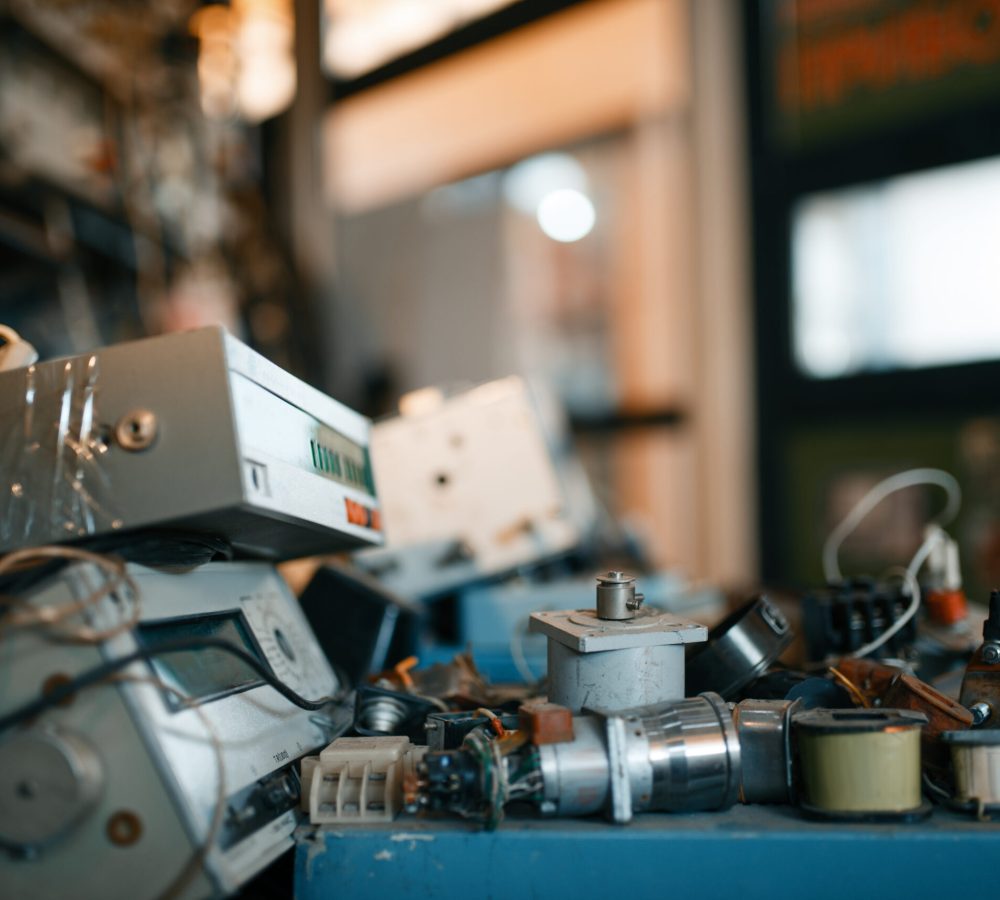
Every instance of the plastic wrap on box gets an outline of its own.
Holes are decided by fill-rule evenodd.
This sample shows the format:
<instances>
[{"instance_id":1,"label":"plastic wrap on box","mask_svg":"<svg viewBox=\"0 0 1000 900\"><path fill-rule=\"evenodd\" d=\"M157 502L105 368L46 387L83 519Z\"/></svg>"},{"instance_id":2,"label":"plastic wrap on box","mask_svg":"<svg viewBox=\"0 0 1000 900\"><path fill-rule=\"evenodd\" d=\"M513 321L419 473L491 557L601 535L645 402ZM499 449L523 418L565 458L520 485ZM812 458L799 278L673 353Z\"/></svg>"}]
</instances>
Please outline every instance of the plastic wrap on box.
<instances>
[{"instance_id":1,"label":"plastic wrap on box","mask_svg":"<svg viewBox=\"0 0 1000 900\"><path fill-rule=\"evenodd\" d=\"M67 360L64 366L30 366L4 374L0 391L0 470L2 478L0 497L0 545L9 548L37 543L36 535L48 535L55 531L72 538L118 528L121 524L115 509L111 480L104 464L109 440L99 425L100 375L97 356L82 356Z\"/></svg>"},{"instance_id":2,"label":"plastic wrap on box","mask_svg":"<svg viewBox=\"0 0 1000 900\"><path fill-rule=\"evenodd\" d=\"M286 559L381 542L379 511L367 461L370 421L274 365L216 326L132 341L0 374L0 495L0 552L31 545L80 541L150 564L195 564L207 555Z\"/></svg>"}]
</instances>

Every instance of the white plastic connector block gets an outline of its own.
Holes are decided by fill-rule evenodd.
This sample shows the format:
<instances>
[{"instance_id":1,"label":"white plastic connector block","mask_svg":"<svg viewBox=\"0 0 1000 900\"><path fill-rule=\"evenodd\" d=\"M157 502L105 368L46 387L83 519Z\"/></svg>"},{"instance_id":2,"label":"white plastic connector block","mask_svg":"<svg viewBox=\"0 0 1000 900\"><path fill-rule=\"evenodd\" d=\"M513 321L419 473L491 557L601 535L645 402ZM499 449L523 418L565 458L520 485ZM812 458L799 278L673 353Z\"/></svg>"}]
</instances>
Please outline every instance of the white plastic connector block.
<instances>
[{"instance_id":1,"label":"white plastic connector block","mask_svg":"<svg viewBox=\"0 0 1000 900\"><path fill-rule=\"evenodd\" d=\"M300 764L300 780L301 784L300 803L300 807L303 812L309 812L310 804L312 778L316 768L319 764L319 755L302 757Z\"/></svg>"},{"instance_id":2,"label":"white plastic connector block","mask_svg":"<svg viewBox=\"0 0 1000 900\"><path fill-rule=\"evenodd\" d=\"M392 821L403 807L403 781L426 751L426 747L413 745L405 736L338 738L317 756L302 759L301 770L303 807L308 810L312 824L362 824L381 821Z\"/></svg>"}]
</instances>

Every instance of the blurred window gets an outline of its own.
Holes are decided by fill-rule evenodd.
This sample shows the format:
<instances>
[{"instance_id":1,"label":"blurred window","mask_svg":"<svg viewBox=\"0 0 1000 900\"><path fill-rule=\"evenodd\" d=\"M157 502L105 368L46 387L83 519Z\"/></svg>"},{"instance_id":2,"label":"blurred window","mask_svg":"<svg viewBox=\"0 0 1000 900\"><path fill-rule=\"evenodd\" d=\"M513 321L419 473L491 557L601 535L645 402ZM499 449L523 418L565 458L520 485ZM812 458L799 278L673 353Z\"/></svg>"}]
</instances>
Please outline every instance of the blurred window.
<instances>
[{"instance_id":1,"label":"blurred window","mask_svg":"<svg viewBox=\"0 0 1000 900\"><path fill-rule=\"evenodd\" d=\"M807 376L826 379L866 372L964 363L1000 358L1000 157L993 158L803 197L793 211L792 225L793 351L798 368Z\"/></svg>"},{"instance_id":2,"label":"blurred window","mask_svg":"<svg viewBox=\"0 0 1000 900\"><path fill-rule=\"evenodd\" d=\"M612 414L626 399L612 345L612 306L616 285L609 273L622 265L616 256L626 227L617 186L629 161L627 136L619 135L586 142L571 149L529 157L514 166L435 188L420 197L370 212L342 217L338 220L340 282L359 321L350 334L367 333L370 339L342 349L344 355L367 352L371 356L352 368L367 372L380 358L391 362L395 390L406 391L429 385L485 380L516 372L547 380L572 414L588 418ZM387 244L398 249L387 255Z\"/></svg>"}]
</instances>

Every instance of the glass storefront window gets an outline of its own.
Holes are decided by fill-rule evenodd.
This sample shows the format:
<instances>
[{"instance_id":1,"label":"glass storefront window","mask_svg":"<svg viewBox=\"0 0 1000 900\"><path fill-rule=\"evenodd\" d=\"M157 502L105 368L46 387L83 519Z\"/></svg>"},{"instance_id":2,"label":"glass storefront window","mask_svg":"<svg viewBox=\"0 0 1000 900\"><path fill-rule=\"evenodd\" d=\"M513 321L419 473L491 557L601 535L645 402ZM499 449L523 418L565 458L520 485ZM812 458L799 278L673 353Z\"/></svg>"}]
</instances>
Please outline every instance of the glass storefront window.
<instances>
[{"instance_id":1,"label":"glass storefront window","mask_svg":"<svg viewBox=\"0 0 1000 900\"><path fill-rule=\"evenodd\" d=\"M1000 159L991 158L804 197L792 213L793 354L799 370L813 378L835 378L859 373L955 364L1000 358L1000 167Z\"/></svg>"}]
</instances>

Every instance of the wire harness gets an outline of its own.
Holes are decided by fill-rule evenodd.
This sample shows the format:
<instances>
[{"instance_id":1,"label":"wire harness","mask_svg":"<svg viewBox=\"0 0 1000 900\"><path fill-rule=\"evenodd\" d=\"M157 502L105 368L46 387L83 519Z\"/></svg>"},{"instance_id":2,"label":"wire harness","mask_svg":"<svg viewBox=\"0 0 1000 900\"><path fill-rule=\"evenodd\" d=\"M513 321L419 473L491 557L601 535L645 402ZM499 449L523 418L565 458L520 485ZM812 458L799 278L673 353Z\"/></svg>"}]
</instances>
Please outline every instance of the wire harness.
<instances>
[{"instance_id":1,"label":"wire harness","mask_svg":"<svg viewBox=\"0 0 1000 900\"><path fill-rule=\"evenodd\" d=\"M915 468L892 475L873 486L834 529L824 543L822 558L825 578L830 583L840 582L843 578L839 563L839 551L844 541L877 506L890 495L904 489L920 486L936 486L945 491L947 498L945 508L931 522L927 529L925 539L906 566L893 567L888 573L900 576L911 599L906 611L881 635L854 651L851 655L858 658L867 656L881 647L894 636L913 618L920 606L921 594L917 574L937 546L948 539L943 526L952 523L961 508L961 490L957 479L946 471L933 468Z\"/></svg>"}]
</instances>

